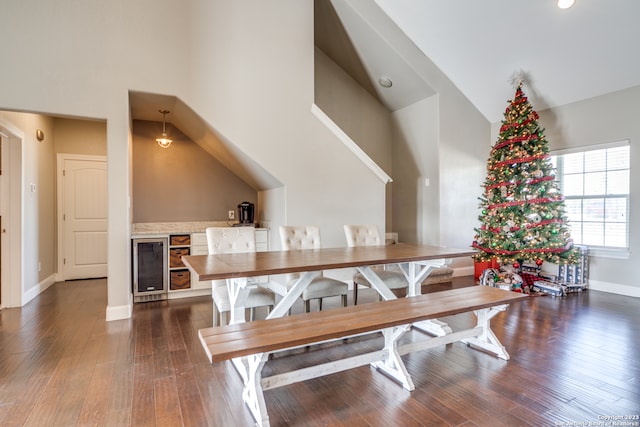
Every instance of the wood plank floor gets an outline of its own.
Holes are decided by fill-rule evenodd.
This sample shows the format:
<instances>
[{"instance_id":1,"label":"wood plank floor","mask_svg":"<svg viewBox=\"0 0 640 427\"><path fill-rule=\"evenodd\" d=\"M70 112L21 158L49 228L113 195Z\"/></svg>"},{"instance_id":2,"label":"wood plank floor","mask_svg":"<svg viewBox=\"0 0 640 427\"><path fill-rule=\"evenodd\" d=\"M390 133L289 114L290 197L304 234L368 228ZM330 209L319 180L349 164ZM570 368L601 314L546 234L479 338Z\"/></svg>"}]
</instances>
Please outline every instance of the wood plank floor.
<instances>
[{"instance_id":1,"label":"wood plank floor","mask_svg":"<svg viewBox=\"0 0 640 427\"><path fill-rule=\"evenodd\" d=\"M563 298L535 297L514 305L493 320L494 330L512 356L507 362L457 343L404 356L417 389L409 393L393 381L368 366L264 392L272 426L550 426L600 422L607 416L638 416L640 412L640 299L592 291ZM197 329L212 325L212 306L210 297L135 304L132 320L105 322L106 286L104 279L57 283L23 308L0 311L0 426L253 426L253 421L241 398L241 381L229 362L210 366L197 338ZM266 367L270 372L366 351L382 343L379 335L297 351L274 359ZM473 324L472 315L461 315L445 319L454 329ZM457 278L453 284L430 285L429 292L472 284L472 278ZM359 292L363 302L376 298L369 289ZM328 306L339 302L325 301Z\"/></svg>"}]
</instances>

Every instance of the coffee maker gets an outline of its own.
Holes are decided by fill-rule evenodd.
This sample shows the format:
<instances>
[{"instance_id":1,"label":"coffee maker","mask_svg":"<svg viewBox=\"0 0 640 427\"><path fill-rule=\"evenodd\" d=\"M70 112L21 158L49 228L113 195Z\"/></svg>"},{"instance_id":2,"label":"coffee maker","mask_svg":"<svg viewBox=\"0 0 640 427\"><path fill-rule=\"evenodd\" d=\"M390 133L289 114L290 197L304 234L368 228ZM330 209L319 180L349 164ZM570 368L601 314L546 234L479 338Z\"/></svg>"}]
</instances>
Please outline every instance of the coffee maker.
<instances>
[{"instance_id":1,"label":"coffee maker","mask_svg":"<svg viewBox=\"0 0 640 427\"><path fill-rule=\"evenodd\" d=\"M254 208L255 210L254 204L246 201L244 201L238 205L238 214L239 224L244 225L253 225L254 221Z\"/></svg>"}]
</instances>

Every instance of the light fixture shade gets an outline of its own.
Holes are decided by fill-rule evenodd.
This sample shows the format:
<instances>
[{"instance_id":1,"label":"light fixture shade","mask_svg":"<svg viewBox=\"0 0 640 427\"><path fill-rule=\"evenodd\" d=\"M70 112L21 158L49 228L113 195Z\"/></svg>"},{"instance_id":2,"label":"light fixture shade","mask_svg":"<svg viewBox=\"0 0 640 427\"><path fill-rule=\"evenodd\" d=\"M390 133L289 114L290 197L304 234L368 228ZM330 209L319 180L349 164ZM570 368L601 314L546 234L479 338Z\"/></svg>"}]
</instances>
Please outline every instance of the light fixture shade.
<instances>
[{"instance_id":1,"label":"light fixture shade","mask_svg":"<svg viewBox=\"0 0 640 427\"><path fill-rule=\"evenodd\" d=\"M168 138L167 134L166 133L166 127L165 116L171 111L164 109L159 110L159 111L163 116L163 124L162 133L161 137L157 138L156 137L156 141L161 148L168 148L173 143L172 139Z\"/></svg>"},{"instance_id":2,"label":"light fixture shade","mask_svg":"<svg viewBox=\"0 0 640 427\"><path fill-rule=\"evenodd\" d=\"M160 147L164 148L168 148L171 144L173 142L172 139L168 138L166 134L167 133L163 133L161 137L157 138L156 137L156 141Z\"/></svg>"},{"instance_id":3,"label":"light fixture shade","mask_svg":"<svg viewBox=\"0 0 640 427\"><path fill-rule=\"evenodd\" d=\"M573 6L575 2L575 0L558 0L557 2L557 6L562 9L567 9Z\"/></svg>"}]
</instances>

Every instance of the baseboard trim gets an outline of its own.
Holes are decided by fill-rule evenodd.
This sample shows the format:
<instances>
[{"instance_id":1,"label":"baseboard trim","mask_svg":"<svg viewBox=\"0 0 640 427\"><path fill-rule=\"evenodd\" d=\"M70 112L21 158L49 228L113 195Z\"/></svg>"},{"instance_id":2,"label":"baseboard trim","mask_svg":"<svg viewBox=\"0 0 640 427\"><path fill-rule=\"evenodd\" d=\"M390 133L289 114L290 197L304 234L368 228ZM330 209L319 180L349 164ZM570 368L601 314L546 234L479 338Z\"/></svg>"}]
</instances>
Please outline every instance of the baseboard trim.
<instances>
[{"instance_id":1,"label":"baseboard trim","mask_svg":"<svg viewBox=\"0 0 640 427\"><path fill-rule=\"evenodd\" d=\"M168 292L168 298L169 300L186 298L190 297L205 296L211 296L212 292L210 285L209 287L200 289L194 289L184 290L178 291Z\"/></svg>"},{"instance_id":2,"label":"baseboard trim","mask_svg":"<svg viewBox=\"0 0 640 427\"><path fill-rule=\"evenodd\" d=\"M588 289L616 294L626 296L640 298L640 287L619 284L607 282L597 281L589 279L588 284ZM474 274L474 266L470 267L464 267L454 268L453 277L468 276Z\"/></svg>"},{"instance_id":3,"label":"baseboard trim","mask_svg":"<svg viewBox=\"0 0 640 427\"><path fill-rule=\"evenodd\" d=\"M633 297L640 298L640 287L624 285L613 283L597 281L589 279L588 284L588 288L592 290L600 291L605 292L621 295Z\"/></svg>"},{"instance_id":4,"label":"baseboard trim","mask_svg":"<svg viewBox=\"0 0 640 427\"><path fill-rule=\"evenodd\" d=\"M118 320L127 319L131 318L133 308L133 304L132 302L126 305L114 306L107 306L106 311L106 321L111 321Z\"/></svg>"},{"instance_id":5,"label":"baseboard trim","mask_svg":"<svg viewBox=\"0 0 640 427\"><path fill-rule=\"evenodd\" d=\"M21 305L23 306L25 305L47 289L49 287L55 283L55 274L53 274L48 277L39 283L35 286L23 293Z\"/></svg>"}]
</instances>

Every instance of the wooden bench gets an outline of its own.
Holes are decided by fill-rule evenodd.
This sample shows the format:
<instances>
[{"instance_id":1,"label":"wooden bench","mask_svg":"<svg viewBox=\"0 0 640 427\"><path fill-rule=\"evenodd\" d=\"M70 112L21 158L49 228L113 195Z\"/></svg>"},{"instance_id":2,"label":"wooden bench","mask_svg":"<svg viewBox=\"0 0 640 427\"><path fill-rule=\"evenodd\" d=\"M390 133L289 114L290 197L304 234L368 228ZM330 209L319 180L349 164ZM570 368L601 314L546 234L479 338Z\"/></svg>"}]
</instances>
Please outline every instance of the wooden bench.
<instances>
[{"instance_id":1,"label":"wooden bench","mask_svg":"<svg viewBox=\"0 0 640 427\"><path fill-rule=\"evenodd\" d=\"M284 317L203 329L199 330L199 337L211 363L232 359L244 379L243 398L259 426L269 426L263 391L301 381L369 364L400 382L408 390L414 390L414 384L400 356L408 353L458 341L490 352L508 361L509 356L505 349L490 329L490 319L505 309L509 303L526 298L526 295L483 286L474 286L416 296ZM382 331L385 346L379 350L326 363L262 378L262 369L271 353L362 334ZM429 322L433 319L473 311L478 319L476 327L418 341L401 345L397 342L415 322Z\"/></svg>"}]
</instances>

